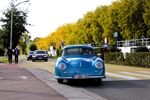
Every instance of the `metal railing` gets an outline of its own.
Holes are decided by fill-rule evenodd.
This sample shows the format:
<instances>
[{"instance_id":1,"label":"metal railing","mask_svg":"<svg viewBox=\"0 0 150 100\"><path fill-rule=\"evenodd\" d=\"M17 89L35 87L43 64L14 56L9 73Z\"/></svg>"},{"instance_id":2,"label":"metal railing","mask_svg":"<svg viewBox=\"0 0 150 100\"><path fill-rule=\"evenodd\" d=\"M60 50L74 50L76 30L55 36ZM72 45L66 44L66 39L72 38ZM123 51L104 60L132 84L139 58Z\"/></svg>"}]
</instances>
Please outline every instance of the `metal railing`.
<instances>
[{"instance_id":1,"label":"metal railing","mask_svg":"<svg viewBox=\"0 0 150 100\"><path fill-rule=\"evenodd\" d=\"M137 39L127 40L121 41L117 41L117 47L124 47L137 46L150 46L150 38L147 38L143 39Z\"/></svg>"}]
</instances>

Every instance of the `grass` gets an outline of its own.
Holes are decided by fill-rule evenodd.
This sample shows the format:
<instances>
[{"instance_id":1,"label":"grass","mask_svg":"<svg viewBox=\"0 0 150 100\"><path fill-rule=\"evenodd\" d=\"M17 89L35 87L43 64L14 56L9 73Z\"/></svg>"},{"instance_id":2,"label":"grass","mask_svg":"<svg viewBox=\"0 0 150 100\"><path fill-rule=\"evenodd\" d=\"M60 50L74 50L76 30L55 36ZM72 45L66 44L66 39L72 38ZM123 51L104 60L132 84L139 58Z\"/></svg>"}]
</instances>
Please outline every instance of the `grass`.
<instances>
[{"instance_id":1,"label":"grass","mask_svg":"<svg viewBox=\"0 0 150 100\"><path fill-rule=\"evenodd\" d=\"M3 63L7 63L9 61L7 59L3 59L2 61Z\"/></svg>"},{"instance_id":2,"label":"grass","mask_svg":"<svg viewBox=\"0 0 150 100\"><path fill-rule=\"evenodd\" d=\"M7 63L8 62L8 58L5 56L0 56L0 61L4 63Z\"/></svg>"}]
</instances>

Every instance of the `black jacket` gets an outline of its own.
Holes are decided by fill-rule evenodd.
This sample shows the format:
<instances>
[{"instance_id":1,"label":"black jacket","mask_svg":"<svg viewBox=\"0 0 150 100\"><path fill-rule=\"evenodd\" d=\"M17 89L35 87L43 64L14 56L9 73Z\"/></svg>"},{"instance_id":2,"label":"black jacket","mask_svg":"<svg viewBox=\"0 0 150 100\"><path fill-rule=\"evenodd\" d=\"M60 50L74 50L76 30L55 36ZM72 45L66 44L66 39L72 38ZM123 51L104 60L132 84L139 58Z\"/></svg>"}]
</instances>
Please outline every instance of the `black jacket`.
<instances>
[{"instance_id":1,"label":"black jacket","mask_svg":"<svg viewBox=\"0 0 150 100\"><path fill-rule=\"evenodd\" d=\"M17 49L14 50L14 55L19 55L20 53L21 52Z\"/></svg>"},{"instance_id":2,"label":"black jacket","mask_svg":"<svg viewBox=\"0 0 150 100\"><path fill-rule=\"evenodd\" d=\"M7 54L8 56L12 56L13 54L13 53L12 49L8 49Z\"/></svg>"}]
</instances>

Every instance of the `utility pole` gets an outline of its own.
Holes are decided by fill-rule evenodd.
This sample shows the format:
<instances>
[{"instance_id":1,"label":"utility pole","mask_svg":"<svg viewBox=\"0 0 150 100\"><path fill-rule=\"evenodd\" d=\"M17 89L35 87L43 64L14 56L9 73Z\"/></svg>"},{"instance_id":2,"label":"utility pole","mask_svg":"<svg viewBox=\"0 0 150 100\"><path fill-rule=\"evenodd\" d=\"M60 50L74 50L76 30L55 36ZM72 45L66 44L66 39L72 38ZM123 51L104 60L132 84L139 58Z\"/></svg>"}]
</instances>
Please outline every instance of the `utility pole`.
<instances>
[{"instance_id":1,"label":"utility pole","mask_svg":"<svg viewBox=\"0 0 150 100\"><path fill-rule=\"evenodd\" d=\"M25 0L27 1L20 2L14 6L12 4L11 15L11 24L10 37L10 48L12 48L12 39L13 27L13 14L14 8L23 3L28 2L29 2L29 0Z\"/></svg>"}]
</instances>

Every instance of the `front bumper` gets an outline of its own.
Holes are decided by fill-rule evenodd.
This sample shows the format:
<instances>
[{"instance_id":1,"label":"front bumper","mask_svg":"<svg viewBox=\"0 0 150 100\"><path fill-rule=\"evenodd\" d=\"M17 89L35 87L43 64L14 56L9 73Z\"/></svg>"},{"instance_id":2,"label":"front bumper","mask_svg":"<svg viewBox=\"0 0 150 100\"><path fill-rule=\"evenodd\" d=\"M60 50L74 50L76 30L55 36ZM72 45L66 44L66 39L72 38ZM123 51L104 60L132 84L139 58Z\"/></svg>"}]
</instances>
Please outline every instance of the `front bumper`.
<instances>
[{"instance_id":1,"label":"front bumper","mask_svg":"<svg viewBox=\"0 0 150 100\"><path fill-rule=\"evenodd\" d=\"M32 57L33 60L47 60L49 58L47 57L42 56L40 57Z\"/></svg>"},{"instance_id":2,"label":"front bumper","mask_svg":"<svg viewBox=\"0 0 150 100\"><path fill-rule=\"evenodd\" d=\"M100 76L96 75L98 76L90 76L90 74L88 78L85 79L89 79L102 78L106 78L106 75ZM77 79L73 77L66 77L68 76L65 77L55 76L56 79ZM85 78L80 78L83 79Z\"/></svg>"}]
</instances>

